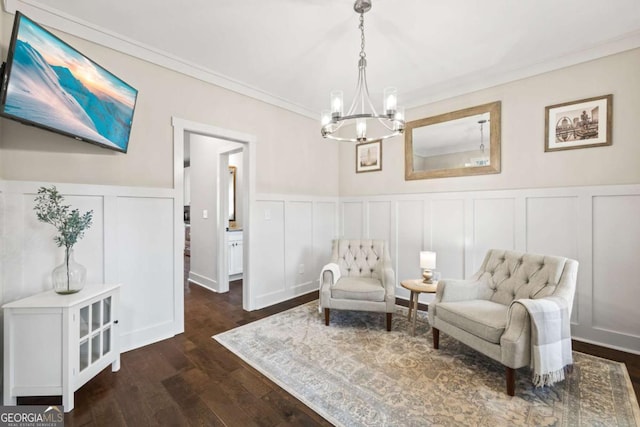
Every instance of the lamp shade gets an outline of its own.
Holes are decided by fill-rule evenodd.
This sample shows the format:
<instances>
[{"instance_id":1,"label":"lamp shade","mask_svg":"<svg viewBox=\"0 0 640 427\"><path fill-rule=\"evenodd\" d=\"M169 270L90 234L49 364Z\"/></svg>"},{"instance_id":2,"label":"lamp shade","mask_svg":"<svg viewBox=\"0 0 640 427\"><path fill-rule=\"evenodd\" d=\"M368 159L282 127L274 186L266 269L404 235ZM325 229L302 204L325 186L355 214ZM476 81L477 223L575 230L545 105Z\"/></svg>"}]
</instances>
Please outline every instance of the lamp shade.
<instances>
[{"instance_id":1,"label":"lamp shade","mask_svg":"<svg viewBox=\"0 0 640 427\"><path fill-rule=\"evenodd\" d=\"M436 254L435 252L425 251L421 251L420 254L420 267L424 269L432 269L436 267Z\"/></svg>"}]
</instances>

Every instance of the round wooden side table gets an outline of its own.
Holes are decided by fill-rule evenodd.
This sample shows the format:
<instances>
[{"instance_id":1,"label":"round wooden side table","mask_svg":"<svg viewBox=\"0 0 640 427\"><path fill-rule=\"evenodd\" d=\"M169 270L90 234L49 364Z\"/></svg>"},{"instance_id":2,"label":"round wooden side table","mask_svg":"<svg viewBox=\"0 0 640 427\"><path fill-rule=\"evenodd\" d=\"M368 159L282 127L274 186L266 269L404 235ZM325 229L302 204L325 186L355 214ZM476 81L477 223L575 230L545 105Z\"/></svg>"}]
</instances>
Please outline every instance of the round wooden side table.
<instances>
[{"instance_id":1,"label":"round wooden side table","mask_svg":"<svg viewBox=\"0 0 640 427\"><path fill-rule=\"evenodd\" d=\"M416 323L418 307L418 301L420 293L435 293L437 288L437 282L435 281L430 284L423 283L423 279L409 279L407 280L401 281L401 286L410 291L410 297L408 315L408 321L412 323L411 330L411 335L414 336L415 332ZM412 317L412 310L413 312L413 320Z\"/></svg>"}]
</instances>

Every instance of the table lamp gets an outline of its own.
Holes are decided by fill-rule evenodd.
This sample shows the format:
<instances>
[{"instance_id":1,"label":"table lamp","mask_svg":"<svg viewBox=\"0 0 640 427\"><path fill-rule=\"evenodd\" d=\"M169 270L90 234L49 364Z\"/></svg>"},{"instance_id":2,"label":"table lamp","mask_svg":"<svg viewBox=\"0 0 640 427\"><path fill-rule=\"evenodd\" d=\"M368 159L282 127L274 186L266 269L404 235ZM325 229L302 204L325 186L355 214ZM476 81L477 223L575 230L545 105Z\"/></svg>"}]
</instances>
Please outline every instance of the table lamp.
<instances>
[{"instance_id":1,"label":"table lamp","mask_svg":"<svg viewBox=\"0 0 640 427\"><path fill-rule=\"evenodd\" d=\"M428 251L420 251L420 267L424 269L423 272L423 279L424 277L423 283L432 284L433 273L432 269L436 268L436 253Z\"/></svg>"}]
</instances>

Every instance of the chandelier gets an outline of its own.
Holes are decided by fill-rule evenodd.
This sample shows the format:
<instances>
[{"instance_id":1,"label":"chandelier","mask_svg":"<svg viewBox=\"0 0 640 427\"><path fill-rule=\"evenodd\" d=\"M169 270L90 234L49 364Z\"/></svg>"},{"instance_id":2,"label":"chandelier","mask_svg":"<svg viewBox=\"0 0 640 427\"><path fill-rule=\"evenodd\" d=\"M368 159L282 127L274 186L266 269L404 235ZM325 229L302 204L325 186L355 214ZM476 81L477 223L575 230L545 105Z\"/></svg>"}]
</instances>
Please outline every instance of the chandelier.
<instances>
[{"instance_id":1,"label":"chandelier","mask_svg":"<svg viewBox=\"0 0 640 427\"><path fill-rule=\"evenodd\" d=\"M355 95L348 111L344 114L343 92L338 90L332 91L330 95L331 103L331 109L322 111L321 125L322 123L321 133L323 137L340 141L369 142L389 138L403 133L405 127L404 108L397 106L397 89L392 87L384 88L383 97L383 106L382 113L378 114L370 98L366 77L366 62L364 24L364 14L371 9L371 0L355 0L354 9L360 16L361 50L359 55L358 68L358 78Z\"/></svg>"}]
</instances>

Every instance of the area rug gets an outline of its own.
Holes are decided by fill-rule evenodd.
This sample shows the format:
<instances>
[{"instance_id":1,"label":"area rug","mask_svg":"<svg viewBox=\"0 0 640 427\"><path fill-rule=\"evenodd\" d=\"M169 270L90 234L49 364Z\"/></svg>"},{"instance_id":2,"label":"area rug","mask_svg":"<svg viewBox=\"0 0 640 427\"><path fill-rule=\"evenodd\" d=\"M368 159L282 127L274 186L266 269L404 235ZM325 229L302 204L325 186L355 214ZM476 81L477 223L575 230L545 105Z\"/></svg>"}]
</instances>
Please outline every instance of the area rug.
<instances>
[{"instance_id":1,"label":"area rug","mask_svg":"<svg viewBox=\"0 0 640 427\"><path fill-rule=\"evenodd\" d=\"M332 310L330 327L325 326L315 301L217 335L213 338L332 423L339 426L602 426L640 426L640 410L624 364L574 352L575 367L566 380L552 387L536 388L532 385L528 368L517 370L516 397L506 395L504 367L444 334L440 338L440 350L431 349L432 337L426 318L421 311L414 338L409 335L406 309L398 307L393 319L392 332L386 332L383 314Z\"/></svg>"}]
</instances>

